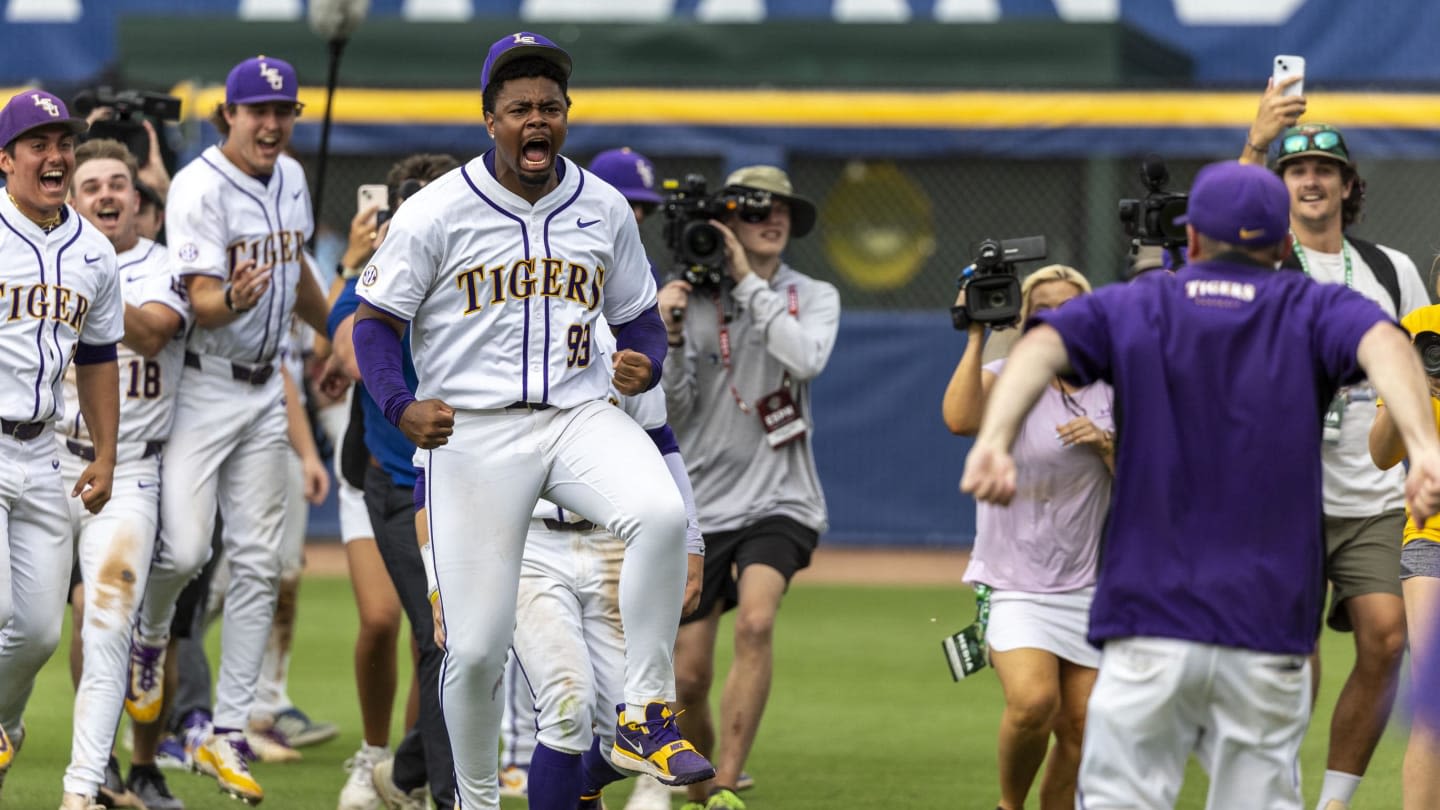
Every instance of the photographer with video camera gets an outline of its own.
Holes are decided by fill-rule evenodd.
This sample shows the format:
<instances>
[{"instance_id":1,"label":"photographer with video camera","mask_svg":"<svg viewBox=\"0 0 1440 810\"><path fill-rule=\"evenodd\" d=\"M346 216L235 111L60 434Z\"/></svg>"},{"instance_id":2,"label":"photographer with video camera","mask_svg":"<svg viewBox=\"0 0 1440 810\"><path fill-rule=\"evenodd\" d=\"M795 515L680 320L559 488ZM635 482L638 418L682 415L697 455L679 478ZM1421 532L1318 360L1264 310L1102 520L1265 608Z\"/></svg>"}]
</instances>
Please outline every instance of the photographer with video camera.
<instances>
[{"instance_id":1,"label":"photographer with video camera","mask_svg":"<svg viewBox=\"0 0 1440 810\"><path fill-rule=\"evenodd\" d=\"M1378 470L1367 453L1367 440L1374 417L1375 389L1364 380L1339 390L1326 415L1324 459L1325 573L1334 587L1327 622L1335 631L1354 631L1356 662L1337 701L1332 718L1324 787L1316 810L1345 810L1373 755L1394 703L1405 642L1406 614L1401 596L1399 543L1404 528L1404 477L1400 469ZM1342 284L1368 297L1394 319L1431 303L1413 260L1401 252L1355 238L1345 231L1360 219L1366 188L1340 131L1326 124L1296 125L1306 106L1305 97L1283 94L1297 78L1270 84L1262 98L1240 162L1263 165L1273 140L1280 144L1273 167L1290 193L1290 229L1293 257L1285 263L1323 283Z\"/></svg>"},{"instance_id":2,"label":"photographer with video camera","mask_svg":"<svg viewBox=\"0 0 1440 810\"><path fill-rule=\"evenodd\" d=\"M1419 528L1408 509L1400 553L1401 582L1408 620L1407 633L1416 688L1424 682L1426 662L1433 662L1435 618L1440 612L1440 528L1433 523ZM1411 728L1402 771L1403 807L1407 810L1422 810L1440 805L1440 730L1426 712L1418 712ZM1432 408L1440 431L1440 306L1430 305L1411 312L1400 322L1410 334L1428 379ZM1406 460L1407 451L1392 417L1382 401L1377 401L1376 415L1369 436L1369 453L1378 469L1389 470Z\"/></svg>"},{"instance_id":3,"label":"photographer with video camera","mask_svg":"<svg viewBox=\"0 0 1440 810\"><path fill-rule=\"evenodd\" d=\"M703 754L718 753L715 782L691 786L687 810L744 808L734 791L760 722L771 681L773 628L782 597L794 573L806 567L828 519L810 440L810 381L823 371L836 339L841 306L835 286L806 276L782 261L790 236L804 237L816 223L815 205L794 192L788 174L774 166L748 166L731 173L715 205L698 205L699 210L729 210L722 218L683 221L690 206L683 188L662 205L673 232L699 233L701 243L718 234L724 257L711 266L722 271L714 283L703 282L704 275L670 281L658 293L671 349L662 377L671 424L683 449L707 546L700 607L683 621L676 641L675 666L681 729ZM722 612L736 607L734 657L721 702L724 738L718 742L709 707L716 637Z\"/></svg>"},{"instance_id":4,"label":"photographer with video camera","mask_svg":"<svg viewBox=\"0 0 1440 810\"><path fill-rule=\"evenodd\" d=\"M1053 732L1056 741L1041 789L1040 807L1047 809L1073 807L1088 696L1095 681L1100 655L1085 639L1094 591L1100 534L1108 508L1114 464L1113 392L1104 381L1078 387L1055 377L1021 425L1014 452L1020 470L1019 495L1007 506L978 502L975 545L964 578L989 605L989 619L980 636L1003 687L1005 703L999 734L1000 809L1021 810L1043 761ZM948 430L958 435L975 436L990 391L1006 360L980 364L988 324L972 320L968 325L965 349L943 397L942 415ZM1089 281L1074 268L1056 264L1034 271L1020 287L1019 323L1091 291ZM955 309L965 309L970 289L961 288Z\"/></svg>"},{"instance_id":5,"label":"photographer with video camera","mask_svg":"<svg viewBox=\"0 0 1440 810\"><path fill-rule=\"evenodd\" d=\"M179 120L181 101L177 98L162 94L134 90L116 91L103 86L77 93L72 103L78 113L85 116L90 127L85 139L109 138L124 144L135 157L139 166L137 180L156 196L162 208L170 187L170 176L166 166L166 153L153 120L161 123Z\"/></svg>"}]
</instances>

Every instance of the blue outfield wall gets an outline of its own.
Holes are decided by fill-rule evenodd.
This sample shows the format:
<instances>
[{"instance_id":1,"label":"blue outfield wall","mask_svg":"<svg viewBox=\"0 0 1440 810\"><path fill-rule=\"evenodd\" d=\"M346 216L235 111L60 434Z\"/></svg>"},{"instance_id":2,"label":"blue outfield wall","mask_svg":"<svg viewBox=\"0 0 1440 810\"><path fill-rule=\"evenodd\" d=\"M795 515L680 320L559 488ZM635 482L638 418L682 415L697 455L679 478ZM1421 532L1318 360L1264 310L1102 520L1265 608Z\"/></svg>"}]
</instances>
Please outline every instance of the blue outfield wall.
<instances>
[{"instance_id":1,"label":"blue outfield wall","mask_svg":"<svg viewBox=\"0 0 1440 810\"><path fill-rule=\"evenodd\" d=\"M861 311L843 313L837 343L827 368L813 385L814 444L831 520L823 543L839 545L938 546L967 547L973 543L975 524L973 500L961 496L957 487L969 441L948 433L940 418L942 394L963 348L965 338L951 327L947 310L938 306L933 312ZM324 504L311 510L310 536L339 536L337 502L333 492Z\"/></svg>"}]
</instances>

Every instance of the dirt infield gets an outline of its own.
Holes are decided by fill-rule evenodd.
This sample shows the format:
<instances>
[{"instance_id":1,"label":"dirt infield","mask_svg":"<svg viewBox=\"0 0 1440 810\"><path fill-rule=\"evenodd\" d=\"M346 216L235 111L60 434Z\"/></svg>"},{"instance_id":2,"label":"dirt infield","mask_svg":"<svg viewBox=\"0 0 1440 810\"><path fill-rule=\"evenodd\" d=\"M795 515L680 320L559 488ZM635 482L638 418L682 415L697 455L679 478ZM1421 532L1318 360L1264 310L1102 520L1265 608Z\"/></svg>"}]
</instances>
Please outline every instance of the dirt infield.
<instances>
[{"instance_id":1,"label":"dirt infield","mask_svg":"<svg viewBox=\"0 0 1440 810\"><path fill-rule=\"evenodd\" d=\"M798 575L799 582L828 584L913 585L959 585L968 559L968 551L958 550L850 548L838 547L827 548L823 546L814 553L811 567ZM325 576L344 576L347 570L342 545L337 540L310 542L306 547L306 574Z\"/></svg>"}]
</instances>

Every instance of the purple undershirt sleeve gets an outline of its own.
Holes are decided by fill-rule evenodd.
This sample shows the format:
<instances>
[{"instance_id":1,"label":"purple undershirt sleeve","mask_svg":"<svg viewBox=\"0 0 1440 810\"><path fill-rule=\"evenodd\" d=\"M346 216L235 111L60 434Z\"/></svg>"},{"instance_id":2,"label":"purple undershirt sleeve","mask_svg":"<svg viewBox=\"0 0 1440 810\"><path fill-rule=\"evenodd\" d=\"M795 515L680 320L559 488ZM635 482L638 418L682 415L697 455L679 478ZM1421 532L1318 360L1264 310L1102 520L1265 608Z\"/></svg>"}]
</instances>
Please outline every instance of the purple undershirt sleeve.
<instances>
[{"instance_id":1,"label":"purple undershirt sleeve","mask_svg":"<svg viewBox=\"0 0 1440 810\"><path fill-rule=\"evenodd\" d=\"M82 341L77 344L73 361L78 365L87 365L111 362L117 360L117 351L115 343L105 344L89 344Z\"/></svg>"},{"instance_id":2,"label":"purple undershirt sleeve","mask_svg":"<svg viewBox=\"0 0 1440 810\"><path fill-rule=\"evenodd\" d=\"M387 420L398 428L401 416L407 407L417 400L406 384L403 371L403 350L399 336L389 324L376 317L356 321L353 336L356 358L366 390L380 406Z\"/></svg>"},{"instance_id":3,"label":"purple undershirt sleeve","mask_svg":"<svg viewBox=\"0 0 1440 810\"><path fill-rule=\"evenodd\" d=\"M665 328L658 311L658 307L653 305L633 320L616 327L616 336L617 350L631 349L646 355L650 360L652 367L652 374L646 390L653 388L659 383L668 346Z\"/></svg>"},{"instance_id":4,"label":"purple undershirt sleeve","mask_svg":"<svg viewBox=\"0 0 1440 810\"><path fill-rule=\"evenodd\" d=\"M649 429L645 431L651 438L657 448L662 455L679 451L678 442L668 423L658 428Z\"/></svg>"}]
</instances>

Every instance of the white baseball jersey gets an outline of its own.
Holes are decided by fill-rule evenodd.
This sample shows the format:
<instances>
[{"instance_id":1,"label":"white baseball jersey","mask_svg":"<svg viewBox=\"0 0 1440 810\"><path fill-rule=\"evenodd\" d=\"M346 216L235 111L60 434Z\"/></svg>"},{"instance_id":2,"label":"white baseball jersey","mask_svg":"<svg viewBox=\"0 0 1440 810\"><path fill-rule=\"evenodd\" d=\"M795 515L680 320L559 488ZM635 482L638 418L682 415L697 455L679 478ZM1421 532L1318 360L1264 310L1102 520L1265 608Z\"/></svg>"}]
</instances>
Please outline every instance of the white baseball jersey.
<instances>
[{"instance_id":1,"label":"white baseball jersey","mask_svg":"<svg viewBox=\"0 0 1440 810\"><path fill-rule=\"evenodd\" d=\"M171 273L166 247L143 237L136 245L118 256L120 291L125 303L137 307L156 301L180 315L182 325L176 336L152 358L146 358L122 344L117 345L120 380L120 422L118 439L120 443L163 441L169 437L173 416L173 406L184 361L185 329L192 317L182 280ZM67 437L89 442L89 431L78 408L78 396L73 369L66 375L65 398L65 417L55 428Z\"/></svg>"},{"instance_id":2,"label":"white baseball jersey","mask_svg":"<svg viewBox=\"0 0 1440 810\"><path fill-rule=\"evenodd\" d=\"M123 309L114 250L109 240L67 205L64 222L48 234L18 210L6 195L0 195L0 370L0 417L14 421L53 421L64 414L63 379L78 342L96 345L114 344L123 337Z\"/></svg>"},{"instance_id":3,"label":"white baseball jersey","mask_svg":"<svg viewBox=\"0 0 1440 810\"><path fill-rule=\"evenodd\" d=\"M618 192L563 156L556 167L563 170L558 187L534 205L504 188L492 175L482 156L428 184L399 208L384 242L359 279L358 294L371 306L411 323L411 345L419 381L419 399L439 398L456 409L496 409L521 401L567 407L606 396L611 372L608 363L601 363L595 339L599 314L615 325L629 322L655 304L656 291L631 207Z\"/></svg>"},{"instance_id":4,"label":"white baseball jersey","mask_svg":"<svg viewBox=\"0 0 1440 810\"><path fill-rule=\"evenodd\" d=\"M312 231L311 204L303 170L297 160L281 155L268 182L250 176L235 166L213 145L174 176L166 207L166 229L173 269L178 276L205 275L228 280L239 262L253 257L260 267L272 265L269 287L255 307L225 326L213 329L195 327L187 340L191 351L252 365L271 362L285 338L302 269L302 250Z\"/></svg>"}]
</instances>

